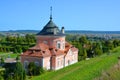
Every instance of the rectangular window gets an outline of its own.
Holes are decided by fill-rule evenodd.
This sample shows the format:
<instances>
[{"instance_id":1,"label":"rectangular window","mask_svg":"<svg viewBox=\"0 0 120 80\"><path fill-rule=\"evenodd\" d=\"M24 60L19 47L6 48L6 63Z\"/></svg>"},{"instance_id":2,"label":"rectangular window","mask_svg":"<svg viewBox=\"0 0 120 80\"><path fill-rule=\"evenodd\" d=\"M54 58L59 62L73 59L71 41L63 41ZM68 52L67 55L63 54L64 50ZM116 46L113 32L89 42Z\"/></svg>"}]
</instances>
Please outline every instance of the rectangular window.
<instances>
[{"instance_id":1,"label":"rectangular window","mask_svg":"<svg viewBox=\"0 0 120 80\"><path fill-rule=\"evenodd\" d=\"M61 47L60 41L57 41L57 49L60 49Z\"/></svg>"},{"instance_id":2,"label":"rectangular window","mask_svg":"<svg viewBox=\"0 0 120 80\"><path fill-rule=\"evenodd\" d=\"M60 43L58 43L58 49L60 49Z\"/></svg>"}]
</instances>

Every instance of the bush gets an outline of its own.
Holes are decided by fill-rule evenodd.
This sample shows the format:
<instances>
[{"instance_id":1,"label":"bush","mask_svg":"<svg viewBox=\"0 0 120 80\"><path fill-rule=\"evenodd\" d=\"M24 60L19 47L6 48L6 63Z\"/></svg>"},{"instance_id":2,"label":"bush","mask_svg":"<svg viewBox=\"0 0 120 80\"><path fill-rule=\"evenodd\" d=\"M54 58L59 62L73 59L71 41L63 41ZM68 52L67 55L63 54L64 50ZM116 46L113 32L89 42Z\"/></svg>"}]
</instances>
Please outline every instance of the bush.
<instances>
[{"instance_id":1,"label":"bush","mask_svg":"<svg viewBox=\"0 0 120 80\"><path fill-rule=\"evenodd\" d=\"M4 70L0 70L0 80L4 80L3 76L4 74Z\"/></svg>"},{"instance_id":2,"label":"bush","mask_svg":"<svg viewBox=\"0 0 120 80\"><path fill-rule=\"evenodd\" d=\"M0 62L2 64L4 64L4 60L3 57L1 57Z\"/></svg>"},{"instance_id":3,"label":"bush","mask_svg":"<svg viewBox=\"0 0 120 80\"><path fill-rule=\"evenodd\" d=\"M44 69L42 67L35 65L35 63L34 62L30 62L28 66L28 75L31 76L39 75L43 73L44 73Z\"/></svg>"},{"instance_id":4,"label":"bush","mask_svg":"<svg viewBox=\"0 0 120 80\"><path fill-rule=\"evenodd\" d=\"M4 66L6 71L5 72L4 79L7 80L25 80L26 78L26 74L24 69L21 63L19 62L15 63L17 64L5 64Z\"/></svg>"},{"instance_id":5,"label":"bush","mask_svg":"<svg viewBox=\"0 0 120 80\"><path fill-rule=\"evenodd\" d=\"M25 80L26 78L26 74L24 69L21 63L19 61L18 63L17 61L16 66L14 70L14 77L13 75L14 80Z\"/></svg>"}]
</instances>

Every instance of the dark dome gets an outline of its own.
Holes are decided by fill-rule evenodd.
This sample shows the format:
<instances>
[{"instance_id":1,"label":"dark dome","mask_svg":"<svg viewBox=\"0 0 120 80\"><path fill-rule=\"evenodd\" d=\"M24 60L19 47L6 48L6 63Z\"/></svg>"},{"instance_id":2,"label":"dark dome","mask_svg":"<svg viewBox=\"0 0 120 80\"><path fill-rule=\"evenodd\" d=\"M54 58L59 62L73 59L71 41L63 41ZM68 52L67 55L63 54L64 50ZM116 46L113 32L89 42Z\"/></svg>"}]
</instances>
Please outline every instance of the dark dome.
<instances>
[{"instance_id":1,"label":"dark dome","mask_svg":"<svg viewBox=\"0 0 120 80\"><path fill-rule=\"evenodd\" d=\"M51 18L50 20L43 28L37 35L57 35L64 36L66 35L62 33L59 29L55 23L54 25L54 23Z\"/></svg>"}]
</instances>

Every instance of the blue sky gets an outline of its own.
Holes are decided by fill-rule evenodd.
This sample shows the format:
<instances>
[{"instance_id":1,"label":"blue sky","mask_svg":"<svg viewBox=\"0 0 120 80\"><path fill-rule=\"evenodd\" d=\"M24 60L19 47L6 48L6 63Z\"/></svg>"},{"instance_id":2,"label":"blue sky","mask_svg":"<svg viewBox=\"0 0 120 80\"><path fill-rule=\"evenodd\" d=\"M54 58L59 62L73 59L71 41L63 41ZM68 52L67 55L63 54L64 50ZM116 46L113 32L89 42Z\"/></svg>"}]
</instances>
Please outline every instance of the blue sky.
<instances>
[{"instance_id":1,"label":"blue sky","mask_svg":"<svg viewBox=\"0 0 120 80\"><path fill-rule=\"evenodd\" d=\"M64 26L66 30L91 30L96 31L94 30L101 31L120 31L120 0L0 0L0 31L15 30L41 30L45 24L49 21L50 11L50 7L52 4L53 8L53 20L56 25L60 28L63 26Z\"/></svg>"}]
</instances>

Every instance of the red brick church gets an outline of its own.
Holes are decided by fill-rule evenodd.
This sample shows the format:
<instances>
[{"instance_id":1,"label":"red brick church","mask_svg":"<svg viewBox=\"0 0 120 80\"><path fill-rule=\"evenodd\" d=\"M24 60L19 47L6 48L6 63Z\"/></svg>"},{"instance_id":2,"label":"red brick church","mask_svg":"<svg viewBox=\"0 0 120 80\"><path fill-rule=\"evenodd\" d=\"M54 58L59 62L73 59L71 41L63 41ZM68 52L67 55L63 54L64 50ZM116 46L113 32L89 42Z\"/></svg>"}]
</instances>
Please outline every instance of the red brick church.
<instances>
[{"instance_id":1,"label":"red brick church","mask_svg":"<svg viewBox=\"0 0 120 80\"><path fill-rule=\"evenodd\" d=\"M49 21L43 28L36 36L37 41L35 46L28 49L27 51L22 54L21 55L21 61L26 69L27 67L30 62L34 62L35 64L44 68L48 70L50 69L51 70L57 70L64 67L74 63L78 62L78 49L76 48L72 45L66 41L65 40L65 31L63 26L60 31L58 27L52 20L52 16L50 16L50 20Z\"/></svg>"}]
</instances>

